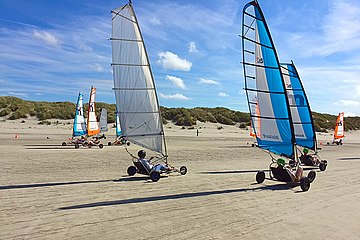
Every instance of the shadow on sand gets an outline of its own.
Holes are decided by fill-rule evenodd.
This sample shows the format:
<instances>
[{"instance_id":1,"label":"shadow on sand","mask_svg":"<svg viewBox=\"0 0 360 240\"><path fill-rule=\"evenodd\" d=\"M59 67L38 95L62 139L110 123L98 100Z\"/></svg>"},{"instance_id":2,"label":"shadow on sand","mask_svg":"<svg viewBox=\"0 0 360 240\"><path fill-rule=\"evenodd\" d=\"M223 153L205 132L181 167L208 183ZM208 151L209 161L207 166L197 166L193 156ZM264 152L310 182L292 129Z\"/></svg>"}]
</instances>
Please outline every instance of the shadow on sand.
<instances>
[{"instance_id":1,"label":"shadow on sand","mask_svg":"<svg viewBox=\"0 0 360 240\"><path fill-rule=\"evenodd\" d=\"M336 160L360 160L360 157L341 157L343 158L339 158Z\"/></svg>"},{"instance_id":2,"label":"shadow on sand","mask_svg":"<svg viewBox=\"0 0 360 240\"><path fill-rule=\"evenodd\" d=\"M159 201L168 200L183 199L187 198L200 197L216 195L228 194L246 192L250 192L258 190L268 190L273 191L284 190L288 190L292 188L292 186L283 182L282 184L278 184L269 186L262 186L255 188L230 189L229 190L207 191L202 192L186 193L159 196L139 198L133 198L120 200L108 201L97 202L85 204L61 207L56 210L68 210L88 208L100 207L131 204L138 203L154 202Z\"/></svg>"},{"instance_id":3,"label":"shadow on sand","mask_svg":"<svg viewBox=\"0 0 360 240\"><path fill-rule=\"evenodd\" d=\"M96 180L82 181L64 182L46 183L25 184L14 185L10 185L0 186L0 190L13 189L29 188L44 187L54 186L69 185L79 184L98 183L115 181L112 179L110 180Z\"/></svg>"},{"instance_id":4,"label":"shadow on sand","mask_svg":"<svg viewBox=\"0 0 360 240\"><path fill-rule=\"evenodd\" d=\"M258 173L256 172L261 171L267 172L270 170L266 169L268 170L233 170L217 171L201 172L201 174L234 174L251 173Z\"/></svg>"}]
</instances>

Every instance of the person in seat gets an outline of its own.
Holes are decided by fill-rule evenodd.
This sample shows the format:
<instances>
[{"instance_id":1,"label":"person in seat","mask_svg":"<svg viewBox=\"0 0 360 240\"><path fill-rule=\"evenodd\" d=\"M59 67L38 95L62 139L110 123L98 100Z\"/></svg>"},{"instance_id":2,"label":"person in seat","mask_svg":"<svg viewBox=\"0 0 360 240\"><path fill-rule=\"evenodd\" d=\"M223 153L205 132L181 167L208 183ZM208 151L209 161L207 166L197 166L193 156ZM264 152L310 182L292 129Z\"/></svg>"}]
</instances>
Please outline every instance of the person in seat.
<instances>
[{"instance_id":1,"label":"person in seat","mask_svg":"<svg viewBox=\"0 0 360 240\"><path fill-rule=\"evenodd\" d=\"M315 166L320 164L320 159L314 154L309 154L309 149L305 148L303 149L303 153L300 157L300 161L305 164L308 162L310 162Z\"/></svg>"},{"instance_id":2,"label":"person in seat","mask_svg":"<svg viewBox=\"0 0 360 240\"><path fill-rule=\"evenodd\" d=\"M168 171L172 170L171 168L163 164L158 164L154 165L151 161L153 158L152 156L150 159L146 159L146 153L144 150L140 150L138 153L138 162L140 162L149 172L154 171L160 172L164 171Z\"/></svg>"},{"instance_id":3,"label":"person in seat","mask_svg":"<svg viewBox=\"0 0 360 240\"><path fill-rule=\"evenodd\" d=\"M293 182L299 182L303 174L303 168L301 166L297 166L296 170L295 168L294 170L290 165L286 164L285 160L282 158L280 158L277 160L278 168L282 168L286 170L286 171L289 175L291 178Z\"/></svg>"}]
</instances>

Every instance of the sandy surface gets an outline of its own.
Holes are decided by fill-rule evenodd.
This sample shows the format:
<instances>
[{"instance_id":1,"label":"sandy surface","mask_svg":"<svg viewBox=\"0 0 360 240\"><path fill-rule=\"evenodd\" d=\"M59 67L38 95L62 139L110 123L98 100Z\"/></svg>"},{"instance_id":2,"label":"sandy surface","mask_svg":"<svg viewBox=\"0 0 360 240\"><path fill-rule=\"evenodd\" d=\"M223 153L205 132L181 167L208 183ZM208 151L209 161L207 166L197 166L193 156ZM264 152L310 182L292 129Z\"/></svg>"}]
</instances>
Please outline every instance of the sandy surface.
<instances>
[{"instance_id":1,"label":"sandy surface","mask_svg":"<svg viewBox=\"0 0 360 240\"><path fill-rule=\"evenodd\" d=\"M248 136L248 132L233 126L218 130L218 124L201 124L200 135L196 138L196 129L191 130L165 125L170 163L176 166L187 165L189 172L184 177L176 174L161 178L157 183L151 182L146 176L138 175L127 177L126 170L131 163L131 159L122 146L106 146L102 149L65 147L59 145L71 135L71 124L43 126L27 119L24 124L17 121L0 122L0 239L360 239L360 147L360 132L347 133L344 146L325 145L332 139L330 134L318 135L323 145L320 156L330 164L325 172L317 172L317 177L308 192L301 192L300 188L283 183L267 180L262 184L255 184L256 170L267 169L270 162L268 154L251 146L252 139ZM112 128L105 142L114 139L114 129ZM128 149L135 154L139 148L133 145ZM15 134L19 134L19 138L15 139Z\"/></svg>"}]
</instances>

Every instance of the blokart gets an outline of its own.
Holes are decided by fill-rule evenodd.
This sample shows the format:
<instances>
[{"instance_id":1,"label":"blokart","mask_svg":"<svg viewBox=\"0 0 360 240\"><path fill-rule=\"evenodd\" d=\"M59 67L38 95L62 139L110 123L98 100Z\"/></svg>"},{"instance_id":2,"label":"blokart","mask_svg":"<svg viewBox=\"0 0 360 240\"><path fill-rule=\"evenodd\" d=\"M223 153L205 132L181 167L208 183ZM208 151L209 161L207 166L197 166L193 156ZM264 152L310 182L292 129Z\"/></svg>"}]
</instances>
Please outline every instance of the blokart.
<instances>
[{"instance_id":1,"label":"blokart","mask_svg":"<svg viewBox=\"0 0 360 240\"><path fill-rule=\"evenodd\" d=\"M159 157L159 156L152 157L149 159L153 165L152 169L148 167L138 160L138 158L132 155L131 155L133 159L133 165L128 167L127 172L129 176L134 176L136 173L150 176L150 179L154 182L158 182L162 174L179 173L184 176L187 172L187 167L185 166L181 166L178 170L174 167L169 165L166 161L167 156L163 156ZM159 164L165 164L168 169L166 170L156 170ZM141 152L140 150L138 154L139 156Z\"/></svg>"},{"instance_id":2,"label":"blokart","mask_svg":"<svg viewBox=\"0 0 360 240\"><path fill-rule=\"evenodd\" d=\"M121 137L117 138L114 142L108 142L108 146L119 146L123 145L130 146L130 142L125 140L123 137Z\"/></svg>"},{"instance_id":3,"label":"blokart","mask_svg":"<svg viewBox=\"0 0 360 240\"><path fill-rule=\"evenodd\" d=\"M309 150L306 148L303 149L304 154L299 157L301 164L307 166L319 167L320 171L325 171L328 165L327 160L321 160L317 154L316 152L313 154L308 154Z\"/></svg>"},{"instance_id":4,"label":"blokart","mask_svg":"<svg viewBox=\"0 0 360 240\"><path fill-rule=\"evenodd\" d=\"M286 164L284 159L280 158L276 161L273 160L269 167L269 174L270 180L276 180L282 182L299 184L302 190L304 191L308 191L310 187L310 184L315 180L316 176L316 172L313 170L310 171L307 176L303 176L303 174L301 171L301 176L297 176L299 177L294 179L290 174L289 171L295 171L297 175L299 165L297 164L298 165L292 167L290 164ZM256 182L260 184L264 182L265 178L265 172L263 171L258 171L256 175Z\"/></svg>"}]
</instances>

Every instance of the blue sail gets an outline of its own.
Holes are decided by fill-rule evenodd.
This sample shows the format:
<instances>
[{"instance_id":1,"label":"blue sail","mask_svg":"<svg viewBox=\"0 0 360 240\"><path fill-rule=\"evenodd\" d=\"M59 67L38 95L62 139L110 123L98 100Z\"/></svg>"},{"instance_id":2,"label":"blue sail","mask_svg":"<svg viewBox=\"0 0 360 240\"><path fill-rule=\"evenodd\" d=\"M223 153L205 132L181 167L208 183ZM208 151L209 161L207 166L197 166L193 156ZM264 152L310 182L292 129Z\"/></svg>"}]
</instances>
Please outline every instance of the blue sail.
<instances>
[{"instance_id":1,"label":"blue sail","mask_svg":"<svg viewBox=\"0 0 360 240\"><path fill-rule=\"evenodd\" d=\"M243 12L242 39L243 53L243 62L245 82L245 87L252 123L255 132L258 145L261 148L286 157L294 159L295 157L294 148L295 140L289 104L278 58L270 33L259 5L257 1L253 1L245 5Z\"/></svg>"},{"instance_id":2,"label":"blue sail","mask_svg":"<svg viewBox=\"0 0 360 240\"><path fill-rule=\"evenodd\" d=\"M75 116L73 127L73 137L85 135L87 134L85 118L84 117L83 100L83 96L80 92L77 100Z\"/></svg>"},{"instance_id":3,"label":"blue sail","mask_svg":"<svg viewBox=\"0 0 360 240\"><path fill-rule=\"evenodd\" d=\"M303 86L298 73L293 62L291 63L287 63L281 64L283 77L288 97L294 129L295 139L297 145L311 149L315 151L316 149L316 135L312 116L309 103Z\"/></svg>"},{"instance_id":4,"label":"blue sail","mask_svg":"<svg viewBox=\"0 0 360 240\"><path fill-rule=\"evenodd\" d=\"M119 117L119 115L116 111L116 137L120 137L122 134L122 133Z\"/></svg>"}]
</instances>

